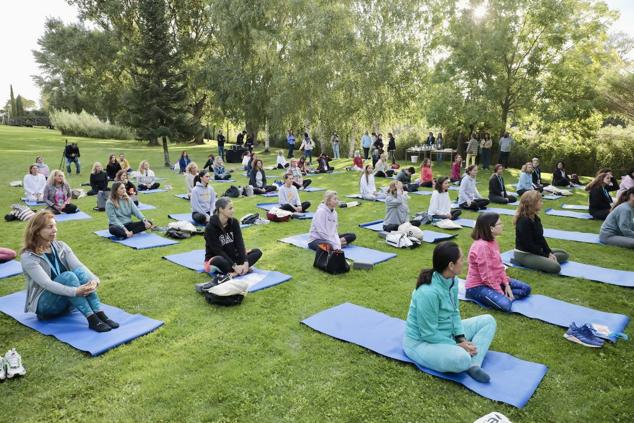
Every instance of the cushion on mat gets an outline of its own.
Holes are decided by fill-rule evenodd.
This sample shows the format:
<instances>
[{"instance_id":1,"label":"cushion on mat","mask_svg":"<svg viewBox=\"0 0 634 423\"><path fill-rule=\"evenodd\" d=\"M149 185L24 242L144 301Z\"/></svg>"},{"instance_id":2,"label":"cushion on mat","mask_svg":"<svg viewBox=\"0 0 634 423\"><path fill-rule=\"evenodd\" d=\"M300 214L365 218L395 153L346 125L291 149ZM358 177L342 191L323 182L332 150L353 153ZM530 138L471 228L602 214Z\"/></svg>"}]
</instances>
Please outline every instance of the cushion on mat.
<instances>
[{"instance_id":1,"label":"cushion on mat","mask_svg":"<svg viewBox=\"0 0 634 423\"><path fill-rule=\"evenodd\" d=\"M456 234L449 234L426 230L423 230L423 241L429 243L434 243L446 240L453 238L457 236ZM383 232L383 220L376 220L378 221L367 222L369 223L358 224L362 228L369 229L376 232Z\"/></svg>"}]
</instances>

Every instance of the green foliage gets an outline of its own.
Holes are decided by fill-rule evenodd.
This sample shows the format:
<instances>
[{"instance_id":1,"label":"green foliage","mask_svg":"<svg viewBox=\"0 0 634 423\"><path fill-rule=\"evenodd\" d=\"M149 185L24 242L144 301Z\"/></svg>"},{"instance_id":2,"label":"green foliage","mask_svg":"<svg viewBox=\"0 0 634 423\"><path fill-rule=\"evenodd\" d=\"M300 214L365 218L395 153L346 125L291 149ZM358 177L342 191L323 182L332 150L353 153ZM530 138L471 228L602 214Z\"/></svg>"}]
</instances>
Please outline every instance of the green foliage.
<instances>
[{"instance_id":1,"label":"green foliage","mask_svg":"<svg viewBox=\"0 0 634 423\"><path fill-rule=\"evenodd\" d=\"M10 86L10 108L11 116L12 118L17 116L17 112L16 101L15 99L13 89L11 84Z\"/></svg>"},{"instance_id":2,"label":"green foliage","mask_svg":"<svg viewBox=\"0 0 634 423\"><path fill-rule=\"evenodd\" d=\"M62 110L51 110L49 114L52 125L59 129L63 135L86 137L93 138L116 139L134 139L133 134L130 129L102 121L96 116L83 111L79 114Z\"/></svg>"}]
</instances>

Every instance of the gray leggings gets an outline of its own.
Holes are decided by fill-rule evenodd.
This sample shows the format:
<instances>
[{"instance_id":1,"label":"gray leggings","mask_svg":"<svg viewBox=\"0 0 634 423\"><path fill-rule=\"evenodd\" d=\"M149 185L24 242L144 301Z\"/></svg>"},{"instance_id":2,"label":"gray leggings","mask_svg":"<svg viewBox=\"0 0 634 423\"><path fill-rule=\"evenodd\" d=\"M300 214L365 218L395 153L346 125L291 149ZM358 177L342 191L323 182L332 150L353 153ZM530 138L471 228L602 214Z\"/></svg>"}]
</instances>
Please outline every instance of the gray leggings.
<instances>
[{"instance_id":1,"label":"gray leggings","mask_svg":"<svg viewBox=\"0 0 634 423\"><path fill-rule=\"evenodd\" d=\"M614 235L608 235L601 232L599 238L601 242L605 244L610 245L634 249L634 238L622 236Z\"/></svg>"},{"instance_id":2,"label":"gray leggings","mask_svg":"<svg viewBox=\"0 0 634 423\"><path fill-rule=\"evenodd\" d=\"M557 259L557 263L551 260L547 257L542 256L526 252L515 250L513 262L528 268L541 271L548 273L559 273L561 269L560 264L568 261L569 256L568 253L563 250L553 248L552 253Z\"/></svg>"}]
</instances>

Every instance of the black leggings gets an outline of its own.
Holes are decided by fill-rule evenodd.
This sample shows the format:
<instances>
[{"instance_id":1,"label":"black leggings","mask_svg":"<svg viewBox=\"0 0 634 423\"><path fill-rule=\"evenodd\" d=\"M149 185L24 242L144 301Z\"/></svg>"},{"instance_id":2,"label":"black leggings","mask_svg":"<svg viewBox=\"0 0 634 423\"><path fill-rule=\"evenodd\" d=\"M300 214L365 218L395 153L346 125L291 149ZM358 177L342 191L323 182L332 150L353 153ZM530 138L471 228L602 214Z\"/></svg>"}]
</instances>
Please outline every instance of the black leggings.
<instances>
[{"instance_id":1,"label":"black leggings","mask_svg":"<svg viewBox=\"0 0 634 423\"><path fill-rule=\"evenodd\" d=\"M106 187L106 188L102 190L97 188L93 188L86 193L89 196L97 195L99 191L110 191L110 188Z\"/></svg>"},{"instance_id":2,"label":"black leggings","mask_svg":"<svg viewBox=\"0 0 634 423\"><path fill-rule=\"evenodd\" d=\"M285 163L287 164L283 166L281 164L277 164L277 169L282 169L287 168L289 167L289 163Z\"/></svg>"},{"instance_id":3,"label":"black leggings","mask_svg":"<svg viewBox=\"0 0 634 423\"><path fill-rule=\"evenodd\" d=\"M77 212L79 211L76 205L69 203L60 211L67 214L72 214ZM57 215L61 212L52 207L49 207L49 209L52 213Z\"/></svg>"},{"instance_id":4,"label":"black leggings","mask_svg":"<svg viewBox=\"0 0 634 423\"><path fill-rule=\"evenodd\" d=\"M280 209L288 211L294 213L296 212L295 208L290 204L284 204L279 207ZM306 201L301 203L302 212L306 212L310 206L311 204L310 202Z\"/></svg>"},{"instance_id":5,"label":"black leggings","mask_svg":"<svg viewBox=\"0 0 634 423\"><path fill-rule=\"evenodd\" d=\"M309 186L312 182L312 180L310 179L303 179L303 184L301 185L295 182L293 182L293 185L298 189L304 188L304 189Z\"/></svg>"},{"instance_id":6,"label":"black leggings","mask_svg":"<svg viewBox=\"0 0 634 423\"><path fill-rule=\"evenodd\" d=\"M146 230L144 221L137 221L135 222L129 222L124 224L125 229L132 232L135 234L142 232ZM126 232L121 226L115 225L109 225L109 230L110 234L118 238L127 238Z\"/></svg>"},{"instance_id":7,"label":"black leggings","mask_svg":"<svg viewBox=\"0 0 634 423\"><path fill-rule=\"evenodd\" d=\"M424 182L420 183L420 186L423 187L433 187L433 182L431 181L426 181L428 182Z\"/></svg>"},{"instance_id":8,"label":"black leggings","mask_svg":"<svg viewBox=\"0 0 634 423\"><path fill-rule=\"evenodd\" d=\"M375 177L392 177L394 174L394 170L387 170L386 172L380 171L379 171L375 173Z\"/></svg>"},{"instance_id":9,"label":"black leggings","mask_svg":"<svg viewBox=\"0 0 634 423\"><path fill-rule=\"evenodd\" d=\"M214 266L218 268L224 274L233 272L232 263L228 261L225 257L221 256L215 256L209 259L209 264ZM254 265L262 256L262 250L258 249L247 250L246 259L250 267ZM241 265L244 263L235 263Z\"/></svg>"},{"instance_id":10,"label":"black leggings","mask_svg":"<svg viewBox=\"0 0 634 423\"><path fill-rule=\"evenodd\" d=\"M319 244L325 243L326 244L331 244L329 241L321 239L317 239L312 241L308 244L308 246L311 250L316 251L318 248ZM350 244L356 240L356 235L353 233L345 233L343 234L338 234L339 239L340 238L344 238L346 241L346 245Z\"/></svg>"},{"instance_id":11,"label":"black leggings","mask_svg":"<svg viewBox=\"0 0 634 423\"><path fill-rule=\"evenodd\" d=\"M460 208L475 211L477 211L481 209L486 209L487 205L489 204L489 200L483 199L474 199L469 206L468 206L466 202L459 205Z\"/></svg>"},{"instance_id":12,"label":"black leggings","mask_svg":"<svg viewBox=\"0 0 634 423\"><path fill-rule=\"evenodd\" d=\"M210 215L197 212L192 212L192 220L197 223L201 225L206 225L208 221Z\"/></svg>"},{"instance_id":13,"label":"black leggings","mask_svg":"<svg viewBox=\"0 0 634 423\"><path fill-rule=\"evenodd\" d=\"M143 184L139 184L137 188L138 191L152 190L157 189L160 187L160 183L156 182L149 186Z\"/></svg>"},{"instance_id":14,"label":"black leggings","mask_svg":"<svg viewBox=\"0 0 634 423\"><path fill-rule=\"evenodd\" d=\"M502 204L506 204L515 202L518 199L514 196L510 195L508 195L505 197L498 195L493 194L489 194L489 200L493 203Z\"/></svg>"},{"instance_id":15,"label":"black leggings","mask_svg":"<svg viewBox=\"0 0 634 423\"><path fill-rule=\"evenodd\" d=\"M253 188L254 194L263 194L274 191L278 188L276 186L268 185L267 185L262 188L254 187Z\"/></svg>"},{"instance_id":16,"label":"black leggings","mask_svg":"<svg viewBox=\"0 0 634 423\"><path fill-rule=\"evenodd\" d=\"M610 209L604 209L600 210L590 210L589 212L592 217L597 220L605 220L610 212Z\"/></svg>"}]
</instances>

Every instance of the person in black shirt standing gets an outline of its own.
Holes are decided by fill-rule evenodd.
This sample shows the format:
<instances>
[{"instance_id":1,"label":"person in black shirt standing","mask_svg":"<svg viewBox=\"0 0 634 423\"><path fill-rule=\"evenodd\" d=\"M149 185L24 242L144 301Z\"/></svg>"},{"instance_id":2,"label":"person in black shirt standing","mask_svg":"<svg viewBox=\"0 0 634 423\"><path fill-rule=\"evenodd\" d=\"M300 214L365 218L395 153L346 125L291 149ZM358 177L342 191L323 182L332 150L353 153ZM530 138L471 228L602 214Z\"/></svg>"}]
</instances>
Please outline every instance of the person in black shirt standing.
<instances>
[{"instance_id":1,"label":"person in black shirt standing","mask_svg":"<svg viewBox=\"0 0 634 423\"><path fill-rule=\"evenodd\" d=\"M225 140L225 136L223 134L222 130L219 130L216 138L217 142L218 150L218 155L224 160L225 160L224 149Z\"/></svg>"},{"instance_id":2,"label":"person in black shirt standing","mask_svg":"<svg viewBox=\"0 0 634 423\"><path fill-rule=\"evenodd\" d=\"M251 153L253 152L254 144L254 134L252 133L248 134L247 133L245 145L249 152Z\"/></svg>"},{"instance_id":3,"label":"person in black shirt standing","mask_svg":"<svg viewBox=\"0 0 634 423\"><path fill-rule=\"evenodd\" d=\"M488 197L491 202L501 204L506 204L515 202L518 199L514 196L510 195L509 196L506 190L504 180L502 176L504 171L504 166L500 164L497 164L494 169L494 172L489 180L489 193Z\"/></svg>"},{"instance_id":4,"label":"person in black shirt standing","mask_svg":"<svg viewBox=\"0 0 634 423\"><path fill-rule=\"evenodd\" d=\"M64 151L64 155L66 159L67 174L71 175L71 163L75 163L76 169L76 174L79 175L80 173L80 162L79 158L80 156L80 152L78 147L76 143L70 143L72 144L67 144Z\"/></svg>"},{"instance_id":5,"label":"person in black shirt standing","mask_svg":"<svg viewBox=\"0 0 634 423\"><path fill-rule=\"evenodd\" d=\"M244 143L244 137L246 133L246 130L239 133L238 134L236 139L236 143L238 146L242 146Z\"/></svg>"}]
</instances>

